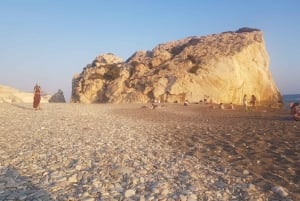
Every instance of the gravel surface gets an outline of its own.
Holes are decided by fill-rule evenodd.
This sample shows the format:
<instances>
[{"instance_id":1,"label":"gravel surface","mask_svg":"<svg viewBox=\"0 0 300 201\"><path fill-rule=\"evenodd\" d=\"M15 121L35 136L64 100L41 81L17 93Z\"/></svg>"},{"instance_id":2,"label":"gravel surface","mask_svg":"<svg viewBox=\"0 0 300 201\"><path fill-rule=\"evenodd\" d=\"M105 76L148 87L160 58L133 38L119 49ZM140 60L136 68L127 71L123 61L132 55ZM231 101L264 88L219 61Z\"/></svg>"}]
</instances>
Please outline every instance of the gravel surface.
<instances>
[{"instance_id":1,"label":"gravel surface","mask_svg":"<svg viewBox=\"0 0 300 201\"><path fill-rule=\"evenodd\" d=\"M210 109L204 105L197 104L186 106L175 104L168 104L152 109L145 105L138 104L126 105L96 104L92 105L76 104L42 104L42 110L35 111L30 104L12 104L2 103L0 107L0 200L27 200L92 201L101 200L178 201L208 200L212 201L267 200L300 200L300 142L300 123L290 119L287 111L258 109L252 112L244 112L240 109L234 110Z\"/></svg>"}]
</instances>

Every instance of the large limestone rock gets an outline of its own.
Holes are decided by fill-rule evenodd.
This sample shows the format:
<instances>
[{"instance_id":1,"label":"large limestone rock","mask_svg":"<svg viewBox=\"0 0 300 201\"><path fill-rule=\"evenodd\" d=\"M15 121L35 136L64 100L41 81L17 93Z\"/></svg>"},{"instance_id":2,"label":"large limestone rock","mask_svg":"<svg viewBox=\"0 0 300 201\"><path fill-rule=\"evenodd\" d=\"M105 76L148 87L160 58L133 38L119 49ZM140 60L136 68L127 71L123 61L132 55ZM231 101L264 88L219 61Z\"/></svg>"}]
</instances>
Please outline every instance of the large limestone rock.
<instances>
[{"instance_id":1,"label":"large limestone rock","mask_svg":"<svg viewBox=\"0 0 300 201\"><path fill-rule=\"evenodd\" d=\"M151 101L155 99L164 102L181 102L188 100L192 102L196 102L207 99L217 102L241 104L244 93L250 97L253 93L257 98L258 102L262 104L270 104L281 101L281 96L279 91L275 84L269 69L269 58L266 50L262 31L257 29L243 28L233 32L227 32L205 36L201 36L189 37L181 40L160 44L151 51L138 51L125 62L111 54L98 56L93 63L88 65L80 74L74 76L73 81L72 102L93 103L143 103Z\"/></svg>"},{"instance_id":2,"label":"large limestone rock","mask_svg":"<svg viewBox=\"0 0 300 201\"><path fill-rule=\"evenodd\" d=\"M33 101L33 93L23 92L19 90L8 86L0 85L0 103L32 103ZM42 95L41 99L41 103L48 103L48 98L49 100L50 96L45 94L46 95Z\"/></svg>"},{"instance_id":3,"label":"large limestone rock","mask_svg":"<svg viewBox=\"0 0 300 201\"><path fill-rule=\"evenodd\" d=\"M51 96L48 102L51 103L66 103L66 101L62 90L60 88L56 93Z\"/></svg>"}]
</instances>

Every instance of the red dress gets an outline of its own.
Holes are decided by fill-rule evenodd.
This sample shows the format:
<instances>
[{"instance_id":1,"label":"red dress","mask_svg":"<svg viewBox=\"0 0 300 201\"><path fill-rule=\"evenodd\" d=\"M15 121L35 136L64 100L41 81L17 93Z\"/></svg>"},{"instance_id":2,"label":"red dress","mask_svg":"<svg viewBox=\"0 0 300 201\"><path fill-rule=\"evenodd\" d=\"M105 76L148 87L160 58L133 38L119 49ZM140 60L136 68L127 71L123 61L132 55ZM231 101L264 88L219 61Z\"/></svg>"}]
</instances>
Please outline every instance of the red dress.
<instances>
[{"instance_id":1,"label":"red dress","mask_svg":"<svg viewBox=\"0 0 300 201\"><path fill-rule=\"evenodd\" d=\"M34 95L33 108L37 109L39 106L41 98L41 93L40 86L35 86L34 89Z\"/></svg>"}]
</instances>

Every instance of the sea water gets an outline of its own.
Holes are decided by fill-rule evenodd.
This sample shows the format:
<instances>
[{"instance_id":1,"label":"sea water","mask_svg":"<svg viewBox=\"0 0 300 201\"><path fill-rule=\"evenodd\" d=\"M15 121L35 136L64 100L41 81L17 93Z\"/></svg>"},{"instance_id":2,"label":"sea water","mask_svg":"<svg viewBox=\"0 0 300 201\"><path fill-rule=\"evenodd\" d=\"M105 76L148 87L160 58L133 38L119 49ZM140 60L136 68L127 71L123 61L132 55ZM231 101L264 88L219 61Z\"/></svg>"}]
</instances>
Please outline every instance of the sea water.
<instances>
[{"instance_id":1,"label":"sea water","mask_svg":"<svg viewBox=\"0 0 300 201\"><path fill-rule=\"evenodd\" d=\"M299 102L300 104L300 94L289 94L287 95L282 95L284 103L285 106L288 107L289 107L289 103L293 102L296 103L294 102Z\"/></svg>"},{"instance_id":2,"label":"sea water","mask_svg":"<svg viewBox=\"0 0 300 201\"><path fill-rule=\"evenodd\" d=\"M290 94L288 95L283 95L283 98L285 103L296 102L300 102L300 94Z\"/></svg>"}]
</instances>

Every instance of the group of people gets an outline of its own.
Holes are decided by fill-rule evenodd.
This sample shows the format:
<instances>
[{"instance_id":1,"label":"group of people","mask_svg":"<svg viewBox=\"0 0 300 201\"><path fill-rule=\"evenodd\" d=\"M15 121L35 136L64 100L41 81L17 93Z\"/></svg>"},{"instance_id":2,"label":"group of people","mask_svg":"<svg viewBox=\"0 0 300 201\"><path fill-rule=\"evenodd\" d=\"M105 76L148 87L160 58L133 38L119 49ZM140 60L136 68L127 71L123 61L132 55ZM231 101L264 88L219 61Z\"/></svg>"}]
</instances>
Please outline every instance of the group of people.
<instances>
[{"instance_id":1,"label":"group of people","mask_svg":"<svg viewBox=\"0 0 300 201\"><path fill-rule=\"evenodd\" d=\"M247 111L251 111L251 110L256 108L256 99L255 95L252 95L250 100L250 102L247 98L247 97L246 93L243 98L243 102L244 110ZM300 103L296 102L296 103L291 102L293 103L290 103L290 111L293 118L294 119L297 121L300 121ZM249 101L249 105L248 102Z\"/></svg>"},{"instance_id":2,"label":"group of people","mask_svg":"<svg viewBox=\"0 0 300 201\"><path fill-rule=\"evenodd\" d=\"M256 107L256 97L255 95L251 95L251 98L249 102L251 104L248 104L248 101L246 93L243 98L243 102L244 110L247 111L251 111L251 109L255 109Z\"/></svg>"},{"instance_id":3,"label":"group of people","mask_svg":"<svg viewBox=\"0 0 300 201\"><path fill-rule=\"evenodd\" d=\"M41 92L41 88L37 83L34 87L34 93L33 104L33 108L36 110L40 110ZM244 110L247 111L251 111L251 108L254 109L256 108L256 99L255 95L252 95L250 101L247 99L247 95L245 94L243 98L243 102ZM297 101L296 103L290 103L290 111L292 115L295 120L300 121L300 105ZM224 109L224 105L222 102L219 106L220 109ZM229 110L230 109L234 109L234 107L232 103L231 102ZM184 103L185 107L186 106L188 105L188 101L187 99ZM155 108L154 103L153 105L152 104L154 110ZM248 100L249 102L251 104L248 104Z\"/></svg>"}]
</instances>

